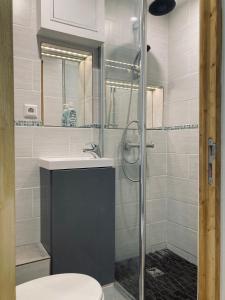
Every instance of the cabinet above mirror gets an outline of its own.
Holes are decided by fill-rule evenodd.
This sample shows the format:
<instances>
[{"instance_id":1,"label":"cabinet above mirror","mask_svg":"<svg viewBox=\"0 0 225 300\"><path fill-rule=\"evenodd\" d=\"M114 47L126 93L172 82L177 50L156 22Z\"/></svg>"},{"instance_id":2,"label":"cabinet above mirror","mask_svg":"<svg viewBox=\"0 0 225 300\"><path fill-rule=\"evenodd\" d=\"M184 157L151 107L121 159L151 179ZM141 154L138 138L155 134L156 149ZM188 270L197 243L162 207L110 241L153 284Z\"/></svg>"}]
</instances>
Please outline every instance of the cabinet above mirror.
<instances>
[{"instance_id":1,"label":"cabinet above mirror","mask_svg":"<svg viewBox=\"0 0 225 300\"><path fill-rule=\"evenodd\" d=\"M43 125L46 126L79 127L84 127L93 123L92 82L92 53L84 51L62 47L45 43L41 43L42 70L42 113L41 111Z\"/></svg>"}]
</instances>

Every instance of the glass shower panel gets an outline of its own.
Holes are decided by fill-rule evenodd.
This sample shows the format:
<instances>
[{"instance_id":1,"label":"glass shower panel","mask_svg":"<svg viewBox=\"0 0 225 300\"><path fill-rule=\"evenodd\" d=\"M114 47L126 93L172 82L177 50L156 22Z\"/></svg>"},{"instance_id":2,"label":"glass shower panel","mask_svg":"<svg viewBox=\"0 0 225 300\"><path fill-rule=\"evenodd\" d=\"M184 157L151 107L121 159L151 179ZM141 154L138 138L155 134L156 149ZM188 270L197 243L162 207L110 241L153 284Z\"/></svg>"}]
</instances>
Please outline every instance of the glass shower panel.
<instances>
[{"instance_id":1,"label":"glass shower panel","mask_svg":"<svg viewBox=\"0 0 225 300\"><path fill-rule=\"evenodd\" d=\"M121 290L131 298L134 297L138 300L139 294L139 268L140 264L139 249L139 199L139 148L131 146L140 144L139 125L140 106L139 96L140 74L140 50L139 41L140 37L139 16L140 2L136 0L126 0L116 1L106 0L106 28L105 57L105 118L104 141L104 155L107 157L113 157L116 165L116 217L115 234L116 240L115 283L116 287ZM124 283L128 278L133 285L133 291L130 291Z\"/></svg>"}]
</instances>

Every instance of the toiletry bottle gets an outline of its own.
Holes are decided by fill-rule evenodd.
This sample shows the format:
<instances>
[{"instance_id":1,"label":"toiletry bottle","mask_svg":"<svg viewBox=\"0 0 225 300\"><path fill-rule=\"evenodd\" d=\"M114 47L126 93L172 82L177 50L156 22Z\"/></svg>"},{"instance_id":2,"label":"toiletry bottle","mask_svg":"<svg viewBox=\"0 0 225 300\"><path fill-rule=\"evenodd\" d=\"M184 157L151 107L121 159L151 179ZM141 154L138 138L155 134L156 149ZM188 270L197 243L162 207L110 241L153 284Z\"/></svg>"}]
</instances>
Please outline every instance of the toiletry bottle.
<instances>
[{"instance_id":1,"label":"toiletry bottle","mask_svg":"<svg viewBox=\"0 0 225 300\"><path fill-rule=\"evenodd\" d=\"M77 125L77 115L76 111L72 102L69 102L69 126L72 127L76 127Z\"/></svg>"},{"instance_id":2,"label":"toiletry bottle","mask_svg":"<svg viewBox=\"0 0 225 300\"><path fill-rule=\"evenodd\" d=\"M64 104L63 106L62 121L62 125L63 127L67 127L70 126L69 123L69 106L68 104Z\"/></svg>"}]
</instances>

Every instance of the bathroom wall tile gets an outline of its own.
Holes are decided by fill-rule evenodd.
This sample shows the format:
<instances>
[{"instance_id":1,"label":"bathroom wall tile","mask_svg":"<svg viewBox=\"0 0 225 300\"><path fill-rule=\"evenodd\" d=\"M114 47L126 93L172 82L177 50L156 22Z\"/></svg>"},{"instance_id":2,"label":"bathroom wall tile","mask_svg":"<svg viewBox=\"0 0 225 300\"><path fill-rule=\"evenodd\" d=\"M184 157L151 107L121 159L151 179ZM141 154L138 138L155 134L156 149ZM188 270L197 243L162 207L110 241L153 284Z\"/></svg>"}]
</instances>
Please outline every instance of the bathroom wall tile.
<instances>
[{"instance_id":1,"label":"bathroom wall tile","mask_svg":"<svg viewBox=\"0 0 225 300\"><path fill-rule=\"evenodd\" d=\"M86 156L91 154L83 153L83 150L85 145L94 141L93 129L85 128L81 128L79 129L70 129L69 133L70 137L69 141L70 145L69 151L70 155L77 155Z\"/></svg>"},{"instance_id":2,"label":"bathroom wall tile","mask_svg":"<svg viewBox=\"0 0 225 300\"><path fill-rule=\"evenodd\" d=\"M21 25L25 27L30 27L31 25L31 19L32 5L32 1L28 0L13 0L13 23L17 25Z\"/></svg>"},{"instance_id":3,"label":"bathroom wall tile","mask_svg":"<svg viewBox=\"0 0 225 300\"><path fill-rule=\"evenodd\" d=\"M199 150L199 133L198 129L193 129L187 130L189 129L185 130L177 130L169 131L168 134L168 153L193 154L198 154Z\"/></svg>"},{"instance_id":4,"label":"bathroom wall tile","mask_svg":"<svg viewBox=\"0 0 225 300\"><path fill-rule=\"evenodd\" d=\"M150 153L167 153L167 131L160 130L156 130L154 131L148 130L147 133L147 144L153 143L154 144L154 148L150 150Z\"/></svg>"},{"instance_id":5,"label":"bathroom wall tile","mask_svg":"<svg viewBox=\"0 0 225 300\"><path fill-rule=\"evenodd\" d=\"M189 203L197 204L198 202L198 184L197 182L184 179L169 177L168 178L168 187L167 185L168 191L168 198Z\"/></svg>"},{"instance_id":6,"label":"bathroom wall tile","mask_svg":"<svg viewBox=\"0 0 225 300\"><path fill-rule=\"evenodd\" d=\"M15 25L13 25L13 34L14 54L17 58L18 57L29 59L35 59L35 60L39 57L38 50L38 45L36 35L38 33L29 28Z\"/></svg>"},{"instance_id":7,"label":"bathroom wall tile","mask_svg":"<svg viewBox=\"0 0 225 300\"><path fill-rule=\"evenodd\" d=\"M37 218L35 219L34 219L19 221L16 224L16 244L17 246L27 244L35 243L40 242L40 220L41 219Z\"/></svg>"},{"instance_id":8,"label":"bathroom wall tile","mask_svg":"<svg viewBox=\"0 0 225 300\"><path fill-rule=\"evenodd\" d=\"M116 179L116 205L123 205L126 203L137 203L139 199L139 190L138 183L129 181L127 178L118 178L120 179ZM117 174L117 169L116 172Z\"/></svg>"},{"instance_id":9,"label":"bathroom wall tile","mask_svg":"<svg viewBox=\"0 0 225 300\"><path fill-rule=\"evenodd\" d=\"M138 202L134 203L130 202L132 203L121 203L121 204L116 206L116 230L126 229L131 228L137 227L139 223L139 211Z\"/></svg>"},{"instance_id":10,"label":"bathroom wall tile","mask_svg":"<svg viewBox=\"0 0 225 300\"><path fill-rule=\"evenodd\" d=\"M151 224L160 222L165 221L166 221L167 216L166 215L166 199L158 199L160 200L156 200L146 201L146 218L147 224Z\"/></svg>"},{"instance_id":11,"label":"bathroom wall tile","mask_svg":"<svg viewBox=\"0 0 225 300\"><path fill-rule=\"evenodd\" d=\"M15 153L16 157L32 157L32 150L33 132L33 128L19 127L15 127Z\"/></svg>"},{"instance_id":12,"label":"bathroom wall tile","mask_svg":"<svg viewBox=\"0 0 225 300\"><path fill-rule=\"evenodd\" d=\"M167 239L168 243L180 249L185 249L185 251L195 256L197 256L197 232L179 225L169 222L167 224Z\"/></svg>"},{"instance_id":13,"label":"bathroom wall tile","mask_svg":"<svg viewBox=\"0 0 225 300\"><path fill-rule=\"evenodd\" d=\"M62 108L63 106L62 99L61 97L57 98L58 97L53 97L45 96L44 99L44 122L45 126L53 126L58 127L62 126L62 114L63 110Z\"/></svg>"},{"instance_id":14,"label":"bathroom wall tile","mask_svg":"<svg viewBox=\"0 0 225 300\"><path fill-rule=\"evenodd\" d=\"M33 156L38 158L42 156L68 156L69 152L69 133L67 128L49 128L41 127L39 128L34 128L33 152Z\"/></svg>"},{"instance_id":15,"label":"bathroom wall tile","mask_svg":"<svg viewBox=\"0 0 225 300\"><path fill-rule=\"evenodd\" d=\"M29 244L18 246L16 248L16 266L18 266L33 262L42 260L50 258L49 254L47 252L41 243L31 243L33 244Z\"/></svg>"},{"instance_id":16,"label":"bathroom wall tile","mask_svg":"<svg viewBox=\"0 0 225 300\"><path fill-rule=\"evenodd\" d=\"M54 59L46 57L44 57L43 62L43 74L44 82L43 91L44 97L48 97L61 98L62 96L62 60L60 59Z\"/></svg>"},{"instance_id":17,"label":"bathroom wall tile","mask_svg":"<svg viewBox=\"0 0 225 300\"><path fill-rule=\"evenodd\" d=\"M194 99L198 99L199 91L199 77L198 73L194 73L196 74L191 74L181 78L169 82L168 89L168 100L171 101L182 101Z\"/></svg>"},{"instance_id":18,"label":"bathroom wall tile","mask_svg":"<svg viewBox=\"0 0 225 300\"><path fill-rule=\"evenodd\" d=\"M14 108L15 110L14 112L15 120L24 120L24 104L33 104L38 106L38 118L36 119L40 120L41 118L41 111L40 107L41 101L41 96L39 92L29 90L15 89L14 92L14 98L15 104Z\"/></svg>"},{"instance_id":19,"label":"bathroom wall tile","mask_svg":"<svg viewBox=\"0 0 225 300\"><path fill-rule=\"evenodd\" d=\"M147 157L147 175L150 176L154 176L167 175L167 156L166 154L150 153L149 153Z\"/></svg>"},{"instance_id":20,"label":"bathroom wall tile","mask_svg":"<svg viewBox=\"0 0 225 300\"><path fill-rule=\"evenodd\" d=\"M50 259L46 259L44 260L35 262L23 265L17 266L16 269L16 284L18 285L35 279L44 277L50 275Z\"/></svg>"},{"instance_id":21,"label":"bathroom wall tile","mask_svg":"<svg viewBox=\"0 0 225 300\"><path fill-rule=\"evenodd\" d=\"M32 90L32 72L33 71L32 66L32 61L27 59L22 58L14 57L14 87L18 89Z\"/></svg>"},{"instance_id":22,"label":"bathroom wall tile","mask_svg":"<svg viewBox=\"0 0 225 300\"><path fill-rule=\"evenodd\" d=\"M146 199L148 200L152 200L166 198L167 196L167 176L156 176L154 177L149 177L149 179L147 179L146 194Z\"/></svg>"},{"instance_id":23,"label":"bathroom wall tile","mask_svg":"<svg viewBox=\"0 0 225 300\"><path fill-rule=\"evenodd\" d=\"M39 59L35 60L33 60L32 64L33 78L33 82L32 89L36 91L41 91L41 60Z\"/></svg>"},{"instance_id":24,"label":"bathroom wall tile","mask_svg":"<svg viewBox=\"0 0 225 300\"><path fill-rule=\"evenodd\" d=\"M196 99L191 100L187 101L189 102L189 111L188 109L189 115L189 120L190 124L199 124L199 100L198 98Z\"/></svg>"},{"instance_id":25,"label":"bathroom wall tile","mask_svg":"<svg viewBox=\"0 0 225 300\"><path fill-rule=\"evenodd\" d=\"M123 130L111 129L106 129L104 133L104 142L105 150L104 148L105 156L108 157L117 158L119 153L120 156L120 150L119 146L123 132Z\"/></svg>"},{"instance_id":26,"label":"bathroom wall tile","mask_svg":"<svg viewBox=\"0 0 225 300\"><path fill-rule=\"evenodd\" d=\"M196 205L191 205L183 202L170 199L169 199L167 203L167 217L168 221L187 227L196 231L197 231L198 227L198 206Z\"/></svg>"},{"instance_id":27,"label":"bathroom wall tile","mask_svg":"<svg viewBox=\"0 0 225 300\"><path fill-rule=\"evenodd\" d=\"M187 114L189 107L189 102L187 101L170 101L165 103L165 125L168 126L182 125L189 124L189 114Z\"/></svg>"},{"instance_id":28,"label":"bathroom wall tile","mask_svg":"<svg viewBox=\"0 0 225 300\"><path fill-rule=\"evenodd\" d=\"M136 256L138 254L139 248L138 228L139 227L133 227L135 228L118 230L115 232L116 240L116 261L127 258Z\"/></svg>"},{"instance_id":29,"label":"bathroom wall tile","mask_svg":"<svg viewBox=\"0 0 225 300\"><path fill-rule=\"evenodd\" d=\"M40 185L39 172L38 163L38 159L30 158L16 158L16 166L15 170L16 178L16 188L19 189L26 188L39 187Z\"/></svg>"},{"instance_id":30,"label":"bathroom wall tile","mask_svg":"<svg viewBox=\"0 0 225 300\"><path fill-rule=\"evenodd\" d=\"M19 220L28 219L32 218L32 189L18 189L20 190L16 190L16 218L17 222Z\"/></svg>"},{"instance_id":31,"label":"bathroom wall tile","mask_svg":"<svg viewBox=\"0 0 225 300\"><path fill-rule=\"evenodd\" d=\"M166 240L166 222L158 222L160 223L151 224L146 226L146 244L147 248L151 248L153 245L157 245L165 242Z\"/></svg>"},{"instance_id":32,"label":"bathroom wall tile","mask_svg":"<svg viewBox=\"0 0 225 300\"><path fill-rule=\"evenodd\" d=\"M193 264L198 265L198 257L189 253L182 249L178 248L175 246L168 243L167 243L166 247L179 256L182 257L188 261Z\"/></svg>"},{"instance_id":33,"label":"bathroom wall tile","mask_svg":"<svg viewBox=\"0 0 225 300\"><path fill-rule=\"evenodd\" d=\"M199 155L190 155L189 158L189 178L193 180L198 180L199 176Z\"/></svg>"},{"instance_id":34,"label":"bathroom wall tile","mask_svg":"<svg viewBox=\"0 0 225 300\"><path fill-rule=\"evenodd\" d=\"M119 291L114 285L113 283L112 285L108 285L104 287L103 286L104 299L107 300L126 300L126 299Z\"/></svg>"},{"instance_id":35,"label":"bathroom wall tile","mask_svg":"<svg viewBox=\"0 0 225 300\"><path fill-rule=\"evenodd\" d=\"M168 157L168 167L167 165L168 171L168 175L170 176L182 178L188 178L188 158L186 155L176 154L169 154Z\"/></svg>"},{"instance_id":36,"label":"bathroom wall tile","mask_svg":"<svg viewBox=\"0 0 225 300\"><path fill-rule=\"evenodd\" d=\"M32 214L33 218L41 217L40 216L40 188L33 188L32 191Z\"/></svg>"}]
</instances>

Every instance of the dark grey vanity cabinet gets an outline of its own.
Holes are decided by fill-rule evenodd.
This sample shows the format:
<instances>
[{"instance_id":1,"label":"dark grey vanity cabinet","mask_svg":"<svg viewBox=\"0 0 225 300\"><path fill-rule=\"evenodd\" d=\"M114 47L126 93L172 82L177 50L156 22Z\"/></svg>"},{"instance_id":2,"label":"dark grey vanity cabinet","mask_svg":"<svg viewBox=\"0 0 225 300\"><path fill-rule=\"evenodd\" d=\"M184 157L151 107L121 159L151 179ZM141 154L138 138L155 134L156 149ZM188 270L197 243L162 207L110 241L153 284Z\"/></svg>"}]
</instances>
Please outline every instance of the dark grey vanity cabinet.
<instances>
[{"instance_id":1,"label":"dark grey vanity cabinet","mask_svg":"<svg viewBox=\"0 0 225 300\"><path fill-rule=\"evenodd\" d=\"M114 281L115 244L115 172L114 168L108 167L106 168L72 169L64 170L54 170L40 169L41 187L41 242L51 256L51 274L66 273L81 273L89 275L98 280L102 285L110 283Z\"/></svg>"}]
</instances>

